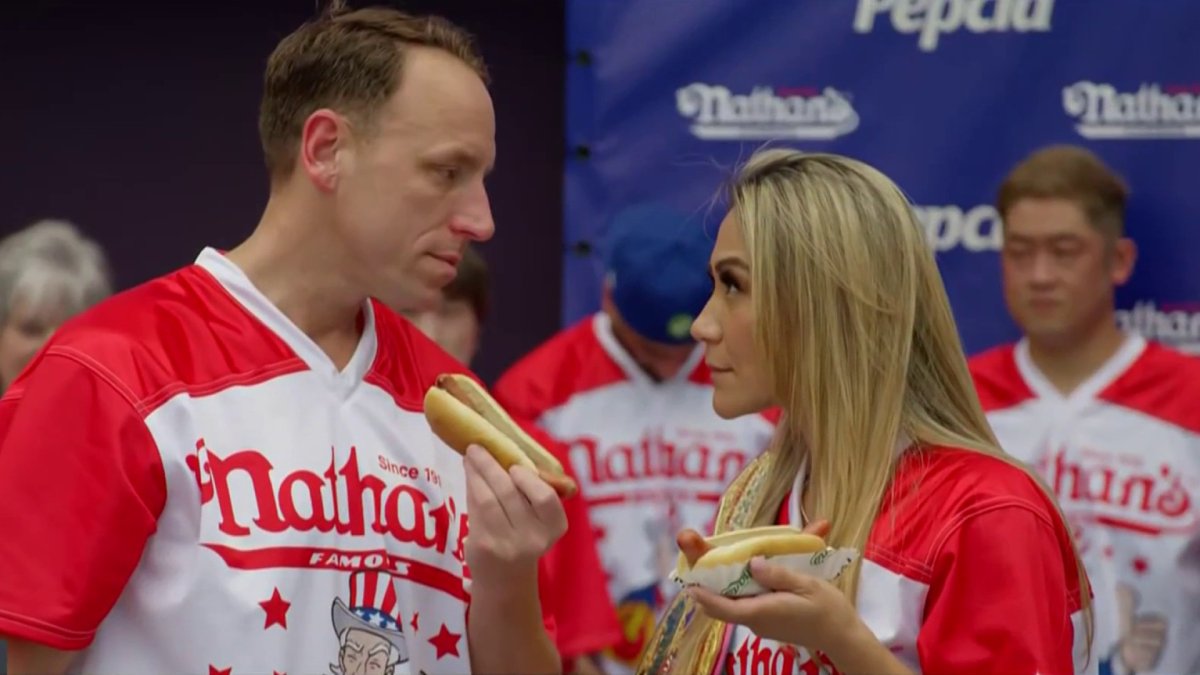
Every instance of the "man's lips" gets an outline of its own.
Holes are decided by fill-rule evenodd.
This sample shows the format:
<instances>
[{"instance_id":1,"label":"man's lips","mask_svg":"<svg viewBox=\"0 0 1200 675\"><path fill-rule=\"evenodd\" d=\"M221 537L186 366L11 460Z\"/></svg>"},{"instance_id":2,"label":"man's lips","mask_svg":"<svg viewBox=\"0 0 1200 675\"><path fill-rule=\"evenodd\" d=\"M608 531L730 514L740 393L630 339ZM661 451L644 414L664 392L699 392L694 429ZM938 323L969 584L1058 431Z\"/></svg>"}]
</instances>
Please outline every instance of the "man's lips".
<instances>
[{"instance_id":1,"label":"man's lips","mask_svg":"<svg viewBox=\"0 0 1200 675\"><path fill-rule=\"evenodd\" d=\"M436 252L429 254L433 257L444 262L453 267L457 267L463 256L457 252Z\"/></svg>"}]
</instances>

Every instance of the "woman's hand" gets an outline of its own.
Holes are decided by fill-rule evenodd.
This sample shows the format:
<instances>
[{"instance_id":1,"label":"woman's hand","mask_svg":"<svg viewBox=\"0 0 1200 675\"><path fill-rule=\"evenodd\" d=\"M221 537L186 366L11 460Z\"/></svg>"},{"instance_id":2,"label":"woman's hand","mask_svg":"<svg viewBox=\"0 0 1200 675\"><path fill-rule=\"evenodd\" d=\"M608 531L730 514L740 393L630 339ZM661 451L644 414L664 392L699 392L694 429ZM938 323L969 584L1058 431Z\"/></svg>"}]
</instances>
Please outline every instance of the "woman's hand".
<instances>
[{"instance_id":1,"label":"woman's hand","mask_svg":"<svg viewBox=\"0 0 1200 675\"><path fill-rule=\"evenodd\" d=\"M840 591L830 583L805 575L798 574L756 557L750 564L751 576L770 593L748 598L728 598L699 587L688 589L689 593L705 613L714 619L746 626L761 637L826 653L838 646L846 635L856 631L861 623L854 608ZM704 552L703 539L685 530L677 537L681 550L691 563ZM827 521L818 520L804 528L804 532L826 537L831 526Z\"/></svg>"},{"instance_id":2,"label":"woman's hand","mask_svg":"<svg viewBox=\"0 0 1200 675\"><path fill-rule=\"evenodd\" d=\"M805 648L811 653L822 652L839 671L846 674L867 673L874 675L913 675L913 671L895 657L871 632L858 616L856 610L840 591L830 583L771 564L760 558L751 561L750 568L753 578L770 592L759 596L744 598L728 598L699 587L693 587L686 590L703 612L712 618L729 623L744 625L760 637ZM677 539L682 553L692 565L708 549L702 537L693 531L684 530ZM830 528L828 521L818 520L804 528L804 532L826 538Z\"/></svg>"},{"instance_id":3,"label":"woman's hand","mask_svg":"<svg viewBox=\"0 0 1200 675\"><path fill-rule=\"evenodd\" d=\"M687 589L704 613L715 619L745 626L761 637L827 654L831 658L843 650L846 637L860 634L861 623L856 611L840 590L829 583L810 576L799 574L757 558L749 563L753 579L771 592L758 596L742 598L728 598L699 587Z\"/></svg>"}]
</instances>

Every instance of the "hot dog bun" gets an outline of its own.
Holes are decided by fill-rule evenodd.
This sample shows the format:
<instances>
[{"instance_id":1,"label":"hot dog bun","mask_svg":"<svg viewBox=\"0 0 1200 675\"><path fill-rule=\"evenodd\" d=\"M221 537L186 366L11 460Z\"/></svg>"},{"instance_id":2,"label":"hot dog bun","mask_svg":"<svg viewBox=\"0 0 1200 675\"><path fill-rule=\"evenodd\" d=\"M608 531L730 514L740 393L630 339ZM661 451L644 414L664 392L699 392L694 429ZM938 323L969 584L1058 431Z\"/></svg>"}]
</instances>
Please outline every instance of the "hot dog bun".
<instances>
[{"instance_id":1,"label":"hot dog bun","mask_svg":"<svg viewBox=\"0 0 1200 675\"><path fill-rule=\"evenodd\" d=\"M707 550L690 566L684 555L680 554L680 568L701 569L748 562L755 557L770 557L786 555L814 553L825 549L827 545L823 538L789 526L767 526L745 529L704 538Z\"/></svg>"},{"instance_id":2,"label":"hot dog bun","mask_svg":"<svg viewBox=\"0 0 1200 675\"><path fill-rule=\"evenodd\" d=\"M518 464L536 472L562 496L569 497L576 493L577 487L558 460L524 431L474 379L460 374L442 374L427 392L424 401L424 414L434 433L450 447L461 454L465 454L469 445L476 444L487 450L504 469Z\"/></svg>"}]
</instances>

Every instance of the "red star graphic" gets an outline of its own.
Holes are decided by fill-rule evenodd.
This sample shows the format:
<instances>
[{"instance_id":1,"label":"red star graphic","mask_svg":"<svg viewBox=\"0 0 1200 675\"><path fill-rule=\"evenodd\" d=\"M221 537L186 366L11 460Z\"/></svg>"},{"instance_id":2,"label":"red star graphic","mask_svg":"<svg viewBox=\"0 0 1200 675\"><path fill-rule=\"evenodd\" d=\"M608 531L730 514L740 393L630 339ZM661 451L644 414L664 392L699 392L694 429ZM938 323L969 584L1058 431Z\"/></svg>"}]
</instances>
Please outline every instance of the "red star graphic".
<instances>
[{"instance_id":1,"label":"red star graphic","mask_svg":"<svg viewBox=\"0 0 1200 675\"><path fill-rule=\"evenodd\" d=\"M265 611L266 615L264 626L265 630L276 624L281 625L286 631L287 627L287 613L291 604L283 599L278 588L275 588L272 597L265 601L259 603L260 607Z\"/></svg>"},{"instance_id":2,"label":"red star graphic","mask_svg":"<svg viewBox=\"0 0 1200 675\"><path fill-rule=\"evenodd\" d=\"M1148 570L1149 566L1148 562L1145 558L1139 557L1132 560L1132 566L1135 572L1139 574L1145 574Z\"/></svg>"},{"instance_id":3,"label":"red star graphic","mask_svg":"<svg viewBox=\"0 0 1200 675\"><path fill-rule=\"evenodd\" d=\"M214 666L210 664L209 669L209 675L231 675L232 671L232 668L218 669Z\"/></svg>"},{"instance_id":4,"label":"red star graphic","mask_svg":"<svg viewBox=\"0 0 1200 675\"><path fill-rule=\"evenodd\" d=\"M1107 546L1103 552L1104 557L1108 558L1112 558L1114 554L1113 546Z\"/></svg>"},{"instance_id":5,"label":"red star graphic","mask_svg":"<svg viewBox=\"0 0 1200 675\"><path fill-rule=\"evenodd\" d=\"M597 525L593 525L593 531L594 537L596 541L601 541L606 537L607 531L603 526Z\"/></svg>"},{"instance_id":6,"label":"red star graphic","mask_svg":"<svg viewBox=\"0 0 1200 675\"><path fill-rule=\"evenodd\" d=\"M414 611L413 617L410 624L414 632L419 632L419 623L418 625L419 617L419 613Z\"/></svg>"},{"instance_id":7,"label":"red star graphic","mask_svg":"<svg viewBox=\"0 0 1200 675\"><path fill-rule=\"evenodd\" d=\"M428 640L436 649L436 658L440 660L447 655L459 656L458 645L461 635L450 632L445 624L443 623L440 630L437 635Z\"/></svg>"}]
</instances>

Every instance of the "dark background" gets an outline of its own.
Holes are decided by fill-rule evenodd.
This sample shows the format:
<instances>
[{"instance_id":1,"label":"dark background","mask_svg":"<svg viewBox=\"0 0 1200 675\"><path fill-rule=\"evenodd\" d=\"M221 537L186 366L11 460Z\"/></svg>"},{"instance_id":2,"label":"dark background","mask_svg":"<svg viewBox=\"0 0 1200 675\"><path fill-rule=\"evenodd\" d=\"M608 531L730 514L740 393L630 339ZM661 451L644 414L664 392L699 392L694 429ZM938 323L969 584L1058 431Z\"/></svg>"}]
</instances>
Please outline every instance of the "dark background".
<instances>
[{"instance_id":1,"label":"dark background","mask_svg":"<svg viewBox=\"0 0 1200 675\"><path fill-rule=\"evenodd\" d=\"M267 189L256 128L262 73L267 56L281 38L318 11L315 0L70 2L7 2L0 14L0 125L5 170L0 185L0 236L48 216L71 220L105 247L122 290L191 262L204 246L232 247L251 232L265 204ZM476 34L493 78L492 90L497 116L498 162L489 184L498 235L480 249L493 268L494 309L475 368L487 380L559 327L562 261L562 170L564 150L565 9L562 0L407 0L400 2L350 2L352 6L387 4L420 13L435 11Z\"/></svg>"}]
</instances>

